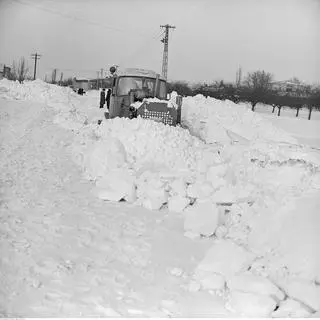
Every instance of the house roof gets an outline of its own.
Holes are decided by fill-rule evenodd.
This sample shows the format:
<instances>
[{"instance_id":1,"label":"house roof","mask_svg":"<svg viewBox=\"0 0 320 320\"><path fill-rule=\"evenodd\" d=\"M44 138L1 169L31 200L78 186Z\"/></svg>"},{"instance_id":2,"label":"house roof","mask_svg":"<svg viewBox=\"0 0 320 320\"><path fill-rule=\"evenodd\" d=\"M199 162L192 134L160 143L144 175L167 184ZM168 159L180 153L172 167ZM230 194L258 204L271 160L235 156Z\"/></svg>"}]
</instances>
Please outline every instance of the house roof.
<instances>
[{"instance_id":1,"label":"house roof","mask_svg":"<svg viewBox=\"0 0 320 320\"><path fill-rule=\"evenodd\" d=\"M84 78L74 78L76 82L88 82L89 80L90 79Z\"/></svg>"},{"instance_id":2,"label":"house roof","mask_svg":"<svg viewBox=\"0 0 320 320\"><path fill-rule=\"evenodd\" d=\"M286 80L281 80L283 81L275 81L271 82L271 84L284 85L299 86L305 86L305 84L303 83L298 83Z\"/></svg>"}]
</instances>

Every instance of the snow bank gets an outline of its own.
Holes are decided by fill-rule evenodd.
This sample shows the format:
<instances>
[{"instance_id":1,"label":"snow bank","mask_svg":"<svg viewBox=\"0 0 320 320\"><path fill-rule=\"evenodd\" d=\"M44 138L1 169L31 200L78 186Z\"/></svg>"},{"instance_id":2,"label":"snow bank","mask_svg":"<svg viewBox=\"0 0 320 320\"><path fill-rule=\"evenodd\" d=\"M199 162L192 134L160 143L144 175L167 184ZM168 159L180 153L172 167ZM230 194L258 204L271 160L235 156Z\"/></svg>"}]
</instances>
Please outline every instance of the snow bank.
<instances>
[{"instance_id":1,"label":"snow bank","mask_svg":"<svg viewBox=\"0 0 320 320\"><path fill-rule=\"evenodd\" d=\"M62 87L44 82L40 80L30 81L24 81L22 84L17 81L10 81L4 78L5 79L0 80L0 96L5 99L14 100L24 100L41 102L52 108L57 114L55 120L56 123L70 130L80 130L87 121L87 116L78 111L76 108L80 101L80 97L69 87Z\"/></svg>"},{"instance_id":2,"label":"snow bank","mask_svg":"<svg viewBox=\"0 0 320 320\"><path fill-rule=\"evenodd\" d=\"M284 131L276 127L259 115L251 111L245 106L236 104L229 100L225 101L218 100L210 97L206 98L200 94L194 97L187 97L183 99L182 112L182 117L183 121L191 131L198 133L202 139L208 143L221 142L226 143L229 139L229 143L237 137L250 141L263 140L267 140L292 143L297 143L297 141Z\"/></svg>"},{"instance_id":3,"label":"snow bank","mask_svg":"<svg viewBox=\"0 0 320 320\"><path fill-rule=\"evenodd\" d=\"M115 118L117 119L105 122L96 129L96 133L102 140L109 137L115 137L119 139L124 146L129 158L128 161L138 170L149 164L158 167L166 167L167 170L188 171L186 170L196 171L203 157L203 152L205 145L195 137L191 136L189 132L180 128L176 128L152 121L145 120L140 118L131 120L123 118Z\"/></svg>"},{"instance_id":4,"label":"snow bank","mask_svg":"<svg viewBox=\"0 0 320 320\"><path fill-rule=\"evenodd\" d=\"M70 87L62 87L44 82L40 80L30 81L24 81L22 84L17 81L10 81L4 78L5 79L0 80L1 96L2 98L20 100L35 100L39 102L43 102L47 104L58 104L63 105L68 108L70 108L70 105L77 100L77 96Z\"/></svg>"}]
</instances>

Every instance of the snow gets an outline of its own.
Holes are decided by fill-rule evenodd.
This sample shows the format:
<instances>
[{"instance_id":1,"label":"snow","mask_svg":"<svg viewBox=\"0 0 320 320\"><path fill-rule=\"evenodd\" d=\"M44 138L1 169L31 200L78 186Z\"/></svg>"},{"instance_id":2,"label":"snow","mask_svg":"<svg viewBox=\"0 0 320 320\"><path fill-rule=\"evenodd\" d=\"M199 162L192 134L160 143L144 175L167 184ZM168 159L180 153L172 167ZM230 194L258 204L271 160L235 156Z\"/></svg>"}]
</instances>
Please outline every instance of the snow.
<instances>
[{"instance_id":1,"label":"snow","mask_svg":"<svg viewBox=\"0 0 320 320\"><path fill-rule=\"evenodd\" d=\"M99 91L90 91L84 96L78 96L70 89L44 83L39 80L21 84L3 79L0 83L1 164L1 250L6 253L1 259L1 272L6 274L1 312L6 315L25 314L36 316L47 315L158 316L221 315L270 316L311 314L319 310L319 254L316 246L319 241L319 179L320 154L310 142L308 147L301 138L316 139L316 130L298 131L297 127L308 127L308 121L301 118L293 131L279 121L270 121L263 115L251 112L249 106L197 96L184 98L182 109L182 127L173 127L143 119L113 119L97 124L104 111L98 108Z\"/></svg>"},{"instance_id":2,"label":"snow","mask_svg":"<svg viewBox=\"0 0 320 320\"><path fill-rule=\"evenodd\" d=\"M225 288L225 278L221 275L222 274L205 271L199 271L195 274L194 278L198 281L202 288L202 289L215 290L224 290Z\"/></svg>"},{"instance_id":3,"label":"snow","mask_svg":"<svg viewBox=\"0 0 320 320\"><path fill-rule=\"evenodd\" d=\"M278 309L272 313L272 317L280 318L284 318L288 317L293 318L291 317L300 318L306 318L310 316L311 312L303 305L297 301L292 299L287 299L281 303Z\"/></svg>"},{"instance_id":4,"label":"snow","mask_svg":"<svg viewBox=\"0 0 320 320\"><path fill-rule=\"evenodd\" d=\"M276 307L276 301L271 297L266 295L249 293L237 291L231 293L228 304L228 307L235 312L243 316L250 317L268 317Z\"/></svg>"},{"instance_id":5,"label":"snow","mask_svg":"<svg viewBox=\"0 0 320 320\"><path fill-rule=\"evenodd\" d=\"M187 198L179 195L175 195L175 196L170 197L168 201L168 207L169 211L180 212L182 212L190 203L190 199Z\"/></svg>"},{"instance_id":6,"label":"snow","mask_svg":"<svg viewBox=\"0 0 320 320\"><path fill-rule=\"evenodd\" d=\"M228 279L227 286L232 291L237 291L253 293L268 295L279 300L284 300L285 294L274 284L271 281L264 277L256 275L246 272L247 273L237 274Z\"/></svg>"},{"instance_id":7,"label":"snow","mask_svg":"<svg viewBox=\"0 0 320 320\"><path fill-rule=\"evenodd\" d=\"M320 287L313 282L301 280L302 279L291 279L283 282L282 283L283 288L289 297L296 300L300 301L306 305L310 308L315 311L319 310L320 306Z\"/></svg>"},{"instance_id":8,"label":"snow","mask_svg":"<svg viewBox=\"0 0 320 320\"><path fill-rule=\"evenodd\" d=\"M217 240L211 247L202 261L198 264L197 270L206 271L221 274L227 278L241 271L247 270L251 263L254 259L254 255L241 246L240 246L229 240Z\"/></svg>"},{"instance_id":9,"label":"snow","mask_svg":"<svg viewBox=\"0 0 320 320\"><path fill-rule=\"evenodd\" d=\"M142 102L138 101L131 104L131 106L137 109L139 109L144 103L144 102L148 104L154 102L167 104L168 109L169 108L173 108L178 109L178 105L176 101L177 94L176 92L172 92L169 100L163 100L156 98L144 98Z\"/></svg>"},{"instance_id":10,"label":"snow","mask_svg":"<svg viewBox=\"0 0 320 320\"><path fill-rule=\"evenodd\" d=\"M188 208L185 212L185 218L184 227L185 231L198 236L206 236L208 237L213 235L218 226L219 219L220 213L218 208L215 204L210 201L204 202L196 202L193 206Z\"/></svg>"},{"instance_id":11,"label":"snow","mask_svg":"<svg viewBox=\"0 0 320 320\"><path fill-rule=\"evenodd\" d=\"M195 97L186 97L183 101L183 119L189 128L190 126L194 131L198 131L200 136L206 141L210 143L219 141L221 136L221 141L225 142L232 140L232 137L227 138L229 132L247 140L270 140L280 142L296 143L296 140L286 132L266 121L262 117L255 113L250 111L247 106L237 105L230 101L222 101L212 98L206 98L200 94Z\"/></svg>"}]
</instances>

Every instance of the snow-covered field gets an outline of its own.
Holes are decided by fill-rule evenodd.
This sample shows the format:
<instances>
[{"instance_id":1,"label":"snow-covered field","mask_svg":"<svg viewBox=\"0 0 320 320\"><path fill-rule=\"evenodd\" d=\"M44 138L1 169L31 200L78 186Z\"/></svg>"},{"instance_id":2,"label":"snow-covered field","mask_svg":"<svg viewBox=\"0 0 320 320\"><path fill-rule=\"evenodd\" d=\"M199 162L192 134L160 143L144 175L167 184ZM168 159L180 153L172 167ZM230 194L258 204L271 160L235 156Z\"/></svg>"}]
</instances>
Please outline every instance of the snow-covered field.
<instances>
[{"instance_id":1,"label":"snow-covered field","mask_svg":"<svg viewBox=\"0 0 320 320\"><path fill-rule=\"evenodd\" d=\"M290 125L250 111L248 107L199 96L185 98L183 104L183 127L175 128L143 119L113 119L97 124L103 113L98 107L98 91L92 91L81 97L67 89L37 81L21 84L0 80L0 158L1 258L0 314L11 317L144 316L170 317L175 316L215 316L224 317L245 316L304 317L314 315L320 308L320 255L317 245L320 241L319 225L320 187L320 154L313 142L318 140L317 130L312 131L307 120L299 119L299 128L305 126L304 132L294 127L297 119L290 119Z\"/></svg>"}]
</instances>

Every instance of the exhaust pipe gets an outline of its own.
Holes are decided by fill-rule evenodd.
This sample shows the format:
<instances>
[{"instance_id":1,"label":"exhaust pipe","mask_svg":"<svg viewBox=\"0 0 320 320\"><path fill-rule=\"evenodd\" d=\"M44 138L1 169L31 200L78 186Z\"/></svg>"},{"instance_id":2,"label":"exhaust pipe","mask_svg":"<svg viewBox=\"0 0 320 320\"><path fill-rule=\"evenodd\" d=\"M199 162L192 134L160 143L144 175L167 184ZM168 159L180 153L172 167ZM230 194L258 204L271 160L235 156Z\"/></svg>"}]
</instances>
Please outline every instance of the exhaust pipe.
<instances>
[{"instance_id":1,"label":"exhaust pipe","mask_svg":"<svg viewBox=\"0 0 320 320\"><path fill-rule=\"evenodd\" d=\"M153 94L153 98L158 97L156 96L160 96L159 95L160 82L159 79L160 75L158 73L156 76L156 80Z\"/></svg>"}]
</instances>

